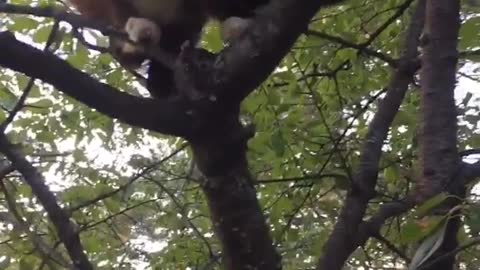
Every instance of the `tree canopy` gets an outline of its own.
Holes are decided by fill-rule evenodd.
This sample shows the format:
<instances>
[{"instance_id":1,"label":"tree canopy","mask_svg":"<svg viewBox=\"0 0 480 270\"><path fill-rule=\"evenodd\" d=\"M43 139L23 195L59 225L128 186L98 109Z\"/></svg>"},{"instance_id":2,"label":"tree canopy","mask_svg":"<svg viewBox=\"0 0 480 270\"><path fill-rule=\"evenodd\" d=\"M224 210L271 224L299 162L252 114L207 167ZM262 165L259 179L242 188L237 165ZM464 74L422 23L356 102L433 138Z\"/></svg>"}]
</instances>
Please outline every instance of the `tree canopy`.
<instances>
[{"instance_id":1,"label":"tree canopy","mask_svg":"<svg viewBox=\"0 0 480 270\"><path fill-rule=\"evenodd\" d=\"M480 269L480 188L476 185L480 176L480 2L475 0L274 0L259 11L247 33L230 44L222 44L217 22L210 22L205 28L198 48L189 47L173 66L179 87L200 90L200 97L150 98L144 87L145 69L134 71L121 67L107 51L108 36L117 34L108 27L76 14L60 0L9 0L0 2L0 269L227 269L231 270L262 269ZM162 53L146 48L152 57L162 57Z\"/></svg>"}]
</instances>

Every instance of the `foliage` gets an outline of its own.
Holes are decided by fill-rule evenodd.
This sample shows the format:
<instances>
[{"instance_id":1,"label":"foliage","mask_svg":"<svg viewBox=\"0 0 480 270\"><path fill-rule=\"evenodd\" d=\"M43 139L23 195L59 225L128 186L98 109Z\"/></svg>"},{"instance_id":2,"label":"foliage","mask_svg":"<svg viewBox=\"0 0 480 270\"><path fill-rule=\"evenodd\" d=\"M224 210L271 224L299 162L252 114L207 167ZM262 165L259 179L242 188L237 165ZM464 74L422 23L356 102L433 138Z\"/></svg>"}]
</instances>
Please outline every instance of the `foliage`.
<instances>
[{"instance_id":1,"label":"foliage","mask_svg":"<svg viewBox=\"0 0 480 270\"><path fill-rule=\"evenodd\" d=\"M373 115L390 79L391 69L386 62L368 53L319 36L315 32L331 35L356 44L361 44L395 13L402 1L352 0L347 5L322 10L311 23L308 35L303 35L271 76L243 102L242 116L256 125L256 135L249 143L249 162L251 170L258 182L258 196L284 263L284 269L312 269L332 229L357 165L362 143ZM12 141L19 144L32 162L46 177L51 189L81 229L81 239L91 260L100 269L206 269L210 265L218 266L220 246L212 231L207 205L197 184L189 179L191 154L182 140L132 127L102 115L37 80L32 88L22 111L7 131ZM45 253L66 257L43 210L29 188L15 173L4 179L5 189L0 195L0 269L11 269L56 269L55 262L46 259ZM419 89L412 86L391 128L384 149L376 198L371 202L368 215L373 214L382 204L404 198L418 176L418 153L417 142ZM422 220L411 214L390 220L382 228L385 241L372 240L352 255L348 264L352 269L403 268L408 263L385 242L392 243L404 254L413 257L413 243L433 233L442 220ZM144 95L145 91L132 74L124 70L108 55L89 50L72 36L70 26L61 22L61 42L54 52L77 68L100 80L131 94ZM469 54L462 58L456 93L460 116L458 137L461 148L480 148L479 97L478 54ZM53 20L20 15L1 14L0 25L40 48L46 41L54 24ZM375 38L368 48L395 59L401 55L404 34L410 14L406 11ZM2 68L0 75L0 120L5 119L27 85L29 77ZM480 46L480 20L478 7L464 5L460 42L460 51L472 51ZM473 195L461 207L470 213L461 233L461 239L479 237L480 222L478 198ZM214 52L222 48L216 24L207 27L202 45ZM471 269L480 269L480 256L468 251L460 253L460 264ZM54 0L12 0L13 4L32 5L62 5ZM100 44L106 44L105 36L89 32L84 35Z\"/></svg>"}]
</instances>

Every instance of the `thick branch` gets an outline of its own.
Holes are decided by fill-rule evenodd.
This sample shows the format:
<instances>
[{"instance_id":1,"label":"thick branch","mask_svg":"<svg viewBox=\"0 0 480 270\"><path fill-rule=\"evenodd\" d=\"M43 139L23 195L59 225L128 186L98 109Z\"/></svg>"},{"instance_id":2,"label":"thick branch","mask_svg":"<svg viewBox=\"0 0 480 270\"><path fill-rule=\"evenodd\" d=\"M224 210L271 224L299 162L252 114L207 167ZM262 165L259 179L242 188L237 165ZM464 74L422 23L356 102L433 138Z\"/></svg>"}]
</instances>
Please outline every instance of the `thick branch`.
<instances>
[{"instance_id":1,"label":"thick branch","mask_svg":"<svg viewBox=\"0 0 480 270\"><path fill-rule=\"evenodd\" d=\"M85 253L78 234L73 223L71 222L69 217L63 209L59 205L54 195L45 183L45 180L41 174L31 164L17 148L9 142L7 137L3 134L0 134L0 151L11 161L13 166L21 173L26 183L31 187L32 191L45 209L50 219L53 224L60 239L64 245L71 259L74 266L79 269L89 270L93 268Z\"/></svg>"},{"instance_id":2,"label":"thick branch","mask_svg":"<svg viewBox=\"0 0 480 270\"><path fill-rule=\"evenodd\" d=\"M2 32L0 36L0 65L26 74L51 84L64 93L92 108L111 117L116 118L131 125L156 131L166 134L182 136L192 133L193 123L192 117L188 113L189 108L186 101L182 100L163 101L137 97L121 92L106 84L98 82L90 76L76 69L66 62L51 53L39 50L18 40L9 32Z\"/></svg>"},{"instance_id":3,"label":"thick branch","mask_svg":"<svg viewBox=\"0 0 480 270\"><path fill-rule=\"evenodd\" d=\"M272 71L288 52L298 36L308 28L309 21L321 7L342 2L342 0L275 0L266 8L260 11L253 26L244 37L237 41L227 48L217 57L215 67L211 72L212 84L207 87L218 94L219 99L231 103L238 103L251 93Z\"/></svg>"},{"instance_id":4,"label":"thick branch","mask_svg":"<svg viewBox=\"0 0 480 270\"><path fill-rule=\"evenodd\" d=\"M465 189L460 178L461 162L457 150L457 119L454 95L458 57L457 45L460 25L460 0L427 0L426 17L424 36L424 45L422 57L421 86L421 101L422 121L420 137L421 149L421 164L422 176L418 182L417 199L422 200L431 196L433 192L446 189L456 197L448 200L440 207L434 210L446 212L460 203L465 196ZM427 269L444 270L450 270L455 268L455 258L451 256L443 257L458 247L457 235L462 222L456 210L454 216L448 220L442 243L432 256L428 259L427 263L434 261Z\"/></svg>"},{"instance_id":5,"label":"thick branch","mask_svg":"<svg viewBox=\"0 0 480 270\"><path fill-rule=\"evenodd\" d=\"M359 226L362 222L369 200L375 196L375 189L382 150L383 143L386 137L391 124L401 104L413 76L418 68L418 64L416 60L418 41L420 35L423 27L424 1L420 1L407 33L406 40L406 49L402 57L399 62L399 66L392 78L385 97L381 102L378 110L369 126L362 152L360 159L360 163L354 176L352 188L348 194L337 223L325 246L323 255L319 262L317 269L328 270L341 269L345 262L353 251L361 244L359 232Z\"/></svg>"},{"instance_id":6,"label":"thick branch","mask_svg":"<svg viewBox=\"0 0 480 270\"><path fill-rule=\"evenodd\" d=\"M192 103L182 99L161 102L132 96L122 93L111 87L97 82L87 75L73 68L68 64L51 54L43 54L39 51L14 39L9 33L0 33L0 65L19 71L54 85L57 89L104 114L130 124L167 134L192 138L198 131L199 123L195 123L194 117L206 119L200 116L202 110L207 110L210 115L218 114L218 107L227 108L232 104L238 104L266 78L288 51L296 39L307 27L309 20L321 6L337 3L342 0L305 0L300 3L294 0L275 1L262 11L248 33L225 50L212 61L213 68L201 76L202 88L217 94L216 102L204 99ZM80 17L70 16L52 9L36 10L30 7L21 8L2 4L3 11L23 13L44 16L52 16L60 20L67 19L72 22L73 18L80 24L86 24Z\"/></svg>"},{"instance_id":7,"label":"thick branch","mask_svg":"<svg viewBox=\"0 0 480 270\"><path fill-rule=\"evenodd\" d=\"M191 143L196 163L206 179L203 188L209 207L216 234L219 238L222 246L226 269L235 270L258 269L281 269L281 260L272 242L264 215L258 201L248 169L246 157L246 142L250 138L238 121L238 112L215 116L221 125L211 127L211 134L201 140L192 140ZM275 1L257 17L257 22L243 38L235 42L214 59L214 64L201 77L201 87L216 94L219 106L227 106L235 108L255 87L265 79L287 52L297 37L307 26L311 18L322 4L332 4L340 1L290 0Z\"/></svg>"},{"instance_id":8,"label":"thick branch","mask_svg":"<svg viewBox=\"0 0 480 270\"><path fill-rule=\"evenodd\" d=\"M442 190L452 179L457 173L459 162L457 147L457 120L454 94L458 56L457 47L457 42L460 24L459 17L459 4L457 0L436 0L427 2L427 19L425 28L421 78L422 96L422 121L420 141L422 147L421 154L422 172L423 176L418 186L419 197L429 197L431 190Z\"/></svg>"},{"instance_id":9,"label":"thick branch","mask_svg":"<svg viewBox=\"0 0 480 270\"><path fill-rule=\"evenodd\" d=\"M18 113L24 108L25 102L32 89L35 84L35 78L31 77L23 90L23 92L13 109L9 113L8 117L0 124L0 132L4 132L8 125L11 124ZM56 36L57 36L59 27L59 22L56 20L51 30L44 47L44 51L49 51L52 44L54 44Z\"/></svg>"}]
</instances>

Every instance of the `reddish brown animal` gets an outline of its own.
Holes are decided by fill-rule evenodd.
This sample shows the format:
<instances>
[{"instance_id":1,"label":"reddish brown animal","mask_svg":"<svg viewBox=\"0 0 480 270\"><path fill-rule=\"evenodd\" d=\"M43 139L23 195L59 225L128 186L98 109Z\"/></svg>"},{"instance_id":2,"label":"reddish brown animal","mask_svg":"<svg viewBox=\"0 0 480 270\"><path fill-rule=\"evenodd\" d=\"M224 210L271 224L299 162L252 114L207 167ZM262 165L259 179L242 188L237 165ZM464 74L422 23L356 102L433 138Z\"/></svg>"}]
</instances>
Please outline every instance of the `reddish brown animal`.
<instances>
[{"instance_id":1,"label":"reddish brown animal","mask_svg":"<svg viewBox=\"0 0 480 270\"><path fill-rule=\"evenodd\" d=\"M68 0L81 14L93 19L111 25L118 30L127 32L131 40L137 42L157 45L165 51L176 55L180 52L181 46L186 40L194 44L198 42L203 27L209 19L220 20L223 24L222 32L225 40L230 40L236 35L244 30L249 23L249 18L253 16L256 9L260 6L267 4L270 0ZM167 67L155 61L151 61L148 72L147 88L155 98L164 98L175 94L173 76L172 71ZM132 68L136 68L146 59L145 55L131 44L111 37L110 42L113 56L123 65Z\"/></svg>"}]
</instances>

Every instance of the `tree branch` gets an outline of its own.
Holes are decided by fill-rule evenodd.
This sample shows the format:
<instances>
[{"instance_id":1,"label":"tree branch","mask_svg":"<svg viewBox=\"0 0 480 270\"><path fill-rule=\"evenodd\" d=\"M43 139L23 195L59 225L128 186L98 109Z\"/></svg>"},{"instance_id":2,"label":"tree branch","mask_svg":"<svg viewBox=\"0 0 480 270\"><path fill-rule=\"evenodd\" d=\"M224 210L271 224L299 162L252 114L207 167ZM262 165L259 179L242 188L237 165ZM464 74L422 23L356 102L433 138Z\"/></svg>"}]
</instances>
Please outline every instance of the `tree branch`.
<instances>
[{"instance_id":1,"label":"tree branch","mask_svg":"<svg viewBox=\"0 0 480 270\"><path fill-rule=\"evenodd\" d=\"M383 24L373 33L372 33L367 41L362 44L365 47L369 46L378 36L394 22L400 17L404 14L404 13L410 6L415 0L406 0L403 4L399 6L396 12Z\"/></svg>"},{"instance_id":2,"label":"tree branch","mask_svg":"<svg viewBox=\"0 0 480 270\"><path fill-rule=\"evenodd\" d=\"M191 102L183 98L166 101L162 101L135 97L118 91L114 88L94 80L89 76L75 69L62 60L49 53L43 53L17 40L8 32L0 33L0 65L4 66L42 80L53 85L59 90L98 111L128 124L156 131L161 133L189 138L194 137L201 131L202 121L209 118L204 115L214 116L235 104L238 104L266 78L286 54L298 36L306 29L310 19L321 6L338 3L342 0L305 0L300 3L294 0L274 1L257 16L256 21L245 35L223 51L211 61L211 68L202 74L202 90L218 95L213 101L210 97ZM0 11L45 16L67 21L75 25L82 25L94 28L99 26L86 20L81 16L60 12L54 9L25 7L2 4ZM178 73L182 72L182 65L177 65ZM194 62L198 60L194 57L190 60Z\"/></svg>"},{"instance_id":3,"label":"tree branch","mask_svg":"<svg viewBox=\"0 0 480 270\"><path fill-rule=\"evenodd\" d=\"M430 2L427 6L427 20L425 28L424 43L422 58L421 84L422 90L422 129L420 139L422 147L422 155L421 159L423 176L418 184L418 196L423 197L429 197L432 190L441 190L449 183L456 172L459 165L457 146L457 122L456 107L454 97L454 90L456 82L455 74L457 69L458 53L456 48L459 28L459 19L456 10L458 6L457 0L438 0L436 5Z\"/></svg>"},{"instance_id":4,"label":"tree branch","mask_svg":"<svg viewBox=\"0 0 480 270\"><path fill-rule=\"evenodd\" d=\"M359 44L343 39L343 38L332 35L318 31L309 29L306 32L307 35L311 35L320 38L337 43L344 47L351 48L358 50L358 53L361 54L363 53L367 55L375 57L384 61L392 67L396 67L397 65L396 60L392 58L388 55L384 54L373 49L368 48L368 44L366 47L365 43Z\"/></svg>"},{"instance_id":5,"label":"tree branch","mask_svg":"<svg viewBox=\"0 0 480 270\"><path fill-rule=\"evenodd\" d=\"M431 269L432 266L441 261L447 258L452 257L453 257L458 253L462 251L475 246L480 245L480 237L474 237L462 245L440 256L426 264L416 269L421 270Z\"/></svg>"},{"instance_id":6,"label":"tree branch","mask_svg":"<svg viewBox=\"0 0 480 270\"><path fill-rule=\"evenodd\" d=\"M360 158L360 162L354 177L351 190L348 192L346 200L334 229L324 247L324 253L318 264L317 269L326 270L332 270L341 269L345 262L357 247L365 242L360 241L359 227L362 222L369 200L375 196L375 187L377 182L379 161L381 157L383 142L386 138L390 126L402 102L409 85L418 68L417 55L418 40L424 26L424 1L422 0L418 5L409 27L406 38L404 55L399 59L399 65L390 82L385 98L380 102L378 110L369 126Z\"/></svg>"},{"instance_id":7,"label":"tree branch","mask_svg":"<svg viewBox=\"0 0 480 270\"><path fill-rule=\"evenodd\" d=\"M74 266L80 269L89 270L93 268L85 253L82 245L80 241L78 233L66 212L60 207L54 195L45 183L45 180L42 175L38 172L15 146L11 144L5 134L0 134L0 151L10 160L12 164L22 175L26 183L31 187L32 191L45 209L50 219L53 224L60 239L64 245L71 259Z\"/></svg>"},{"instance_id":8,"label":"tree branch","mask_svg":"<svg viewBox=\"0 0 480 270\"><path fill-rule=\"evenodd\" d=\"M300 2L295 0L280 0L271 2L266 8L259 11L254 23L244 36L223 50L215 59L216 66L211 72L212 83L206 86L217 94L219 99L228 103L238 103L251 93L272 71L288 52L299 35L307 29L311 18L318 12L319 8L339 3L343 0L304 0Z\"/></svg>"},{"instance_id":9,"label":"tree branch","mask_svg":"<svg viewBox=\"0 0 480 270\"><path fill-rule=\"evenodd\" d=\"M29 223L27 217L21 215L17 208L17 204L15 200L15 194L10 194L9 190L4 182L4 180L0 180L0 191L2 191L4 195L8 211L13 216L12 221L14 221L14 228L22 232L27 235L35 248L37 252L44 261L52 261L68 269L74 269L69 261L66 259L46 242L35 232L30 229L32 227L32 223Z\"/></svg>"},{"instance_id":10,"label":"tree branch","mask_svg":"<svg viewBox=\"0 0 480 270\"><path fill-rule=\"evenodd\" d=\"M35 78L31 77L28 82L24 89L22 94L14 107L9 113L8 117L0 124L0 132L4 132L8 126L14 119L17 114L24 108L24 104L33 87L35 82ZM50 50L50 46L55 42L55 37L57 36L59 27L59 22L55 20L55 22L44 46L44 51Z\"/></svg>"},{"instance_id":11,"label":"tree branch","mask_svg":"<svg viewBox=\"0 0 480 270\"><path fill-rule=\"evenodd\" d=\"M418 202L432 196L437 192L446 190L453 196L440 206L435 208L435 212L442 213L451 211L466 197L466 190L460 178L462 165L457 148L457 113L454 95L458 57L457 47L460 27L460 0L427 0L426 13L426 20L423 38L421 78L421 105L422 123L420 131L420 160L421 176L417 184L416 194ZM443 256L457 248L458 244L457 234L462 224L458 210L454 210L454 215L448 219L441 244L426 262L429 266L425 269L440 270L454 269L455 265L455 258L451 256Z\"/></svg>"},{"instance_id":12,"label":"tree branch","mask_svg":"<svg viewBox=\"0 0 480 270\"><path fill-rule=\"evenodd\" d=\"M122 92L106 84L98 82L90 76L76 69L66 62L49 52L44 52L17 40L10 32L1 32L0 37L0 65L39 79L53 85L60 91L93 108L102 113L131 125L144 128L166 134L181 136L185 136L193 133L193 118L188 113L190 109L187 101L178 99L169 101L157 100L133 96Z\"/></svg>"},{"instance_id":13,"label":"tree branch","mask_svg":"<svg viewBox=\"0 0 480 270\"><path fill-rule=\"evenodd\" d=\"M480 178L480 161L477 161L476 163L470 164L464 162L462 165L462 178L464 185L466 185L471 182L478 178Z\"/></svg>"}]
</instances>

